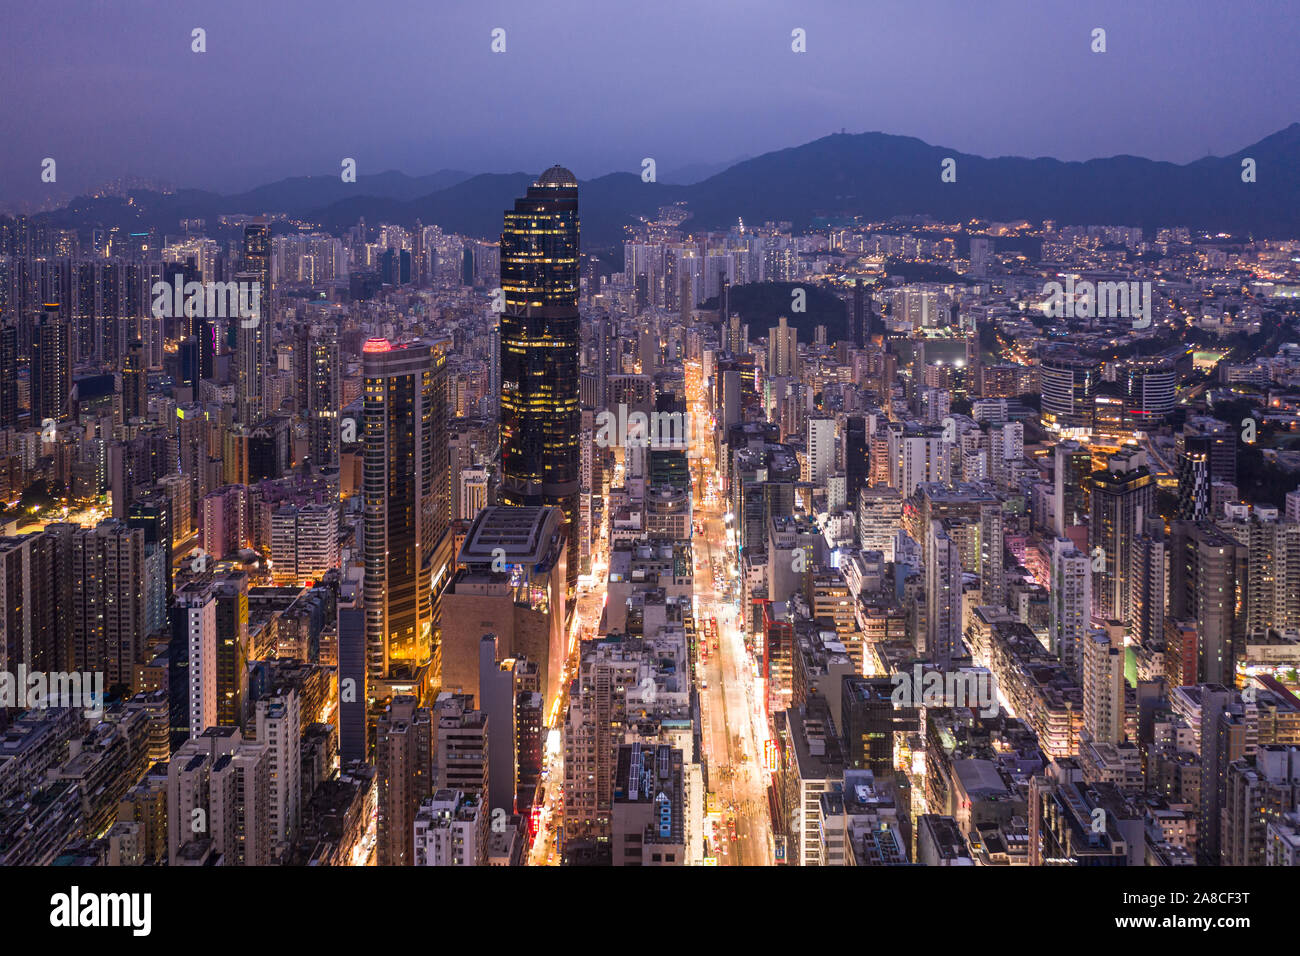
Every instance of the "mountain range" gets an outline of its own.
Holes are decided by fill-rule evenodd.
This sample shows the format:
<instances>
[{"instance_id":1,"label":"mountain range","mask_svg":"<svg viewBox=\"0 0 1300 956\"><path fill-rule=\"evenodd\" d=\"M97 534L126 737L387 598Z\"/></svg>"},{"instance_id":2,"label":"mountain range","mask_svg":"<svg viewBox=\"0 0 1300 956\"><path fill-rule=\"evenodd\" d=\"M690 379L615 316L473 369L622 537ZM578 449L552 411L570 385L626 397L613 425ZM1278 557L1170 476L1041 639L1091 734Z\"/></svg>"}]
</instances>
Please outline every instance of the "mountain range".
<instances>
[{"instance_id":1,"label":"mountain range","mask_svg":"<svg viewBox=\"0 0 1300 956\"><path fill-rule=\"evenodd\" d=\"M742 161L695 183L643 183L639 172L612 173L579 183L584 246L592 250L616 245L637 216L653 218L659 206L682 202L692 214L688 227L699 230L783 219L803 228L819 218L858 215L875 221L900 215L929 214L943 221L1053 219L1063 224L1115 224L1152 228L1177 225L1261 237L1300 237L1300 122L1225 157L1208 157L1182 165L1125 155L1068 163L1049 158L979 157L907 137L881 133L837 134ZM437 224L447 231L494 239L500 232L502 214L536 177L535 173L483 174L444 170L416 178L394 171L358 176L356 183L343 183L338 175L289 178L233 196L189 189L168 194L136 192L131 200L84 197L41 217L62 228L115 225L175 232L180 218L215 218L228 213L285 213L335 231L364 217L368 223ZM940 174L946 159L955 160L955 181L944 182ZM1256 182L1243 182L1243 159L1253 159Z\"/></svg>"}]
</instances>

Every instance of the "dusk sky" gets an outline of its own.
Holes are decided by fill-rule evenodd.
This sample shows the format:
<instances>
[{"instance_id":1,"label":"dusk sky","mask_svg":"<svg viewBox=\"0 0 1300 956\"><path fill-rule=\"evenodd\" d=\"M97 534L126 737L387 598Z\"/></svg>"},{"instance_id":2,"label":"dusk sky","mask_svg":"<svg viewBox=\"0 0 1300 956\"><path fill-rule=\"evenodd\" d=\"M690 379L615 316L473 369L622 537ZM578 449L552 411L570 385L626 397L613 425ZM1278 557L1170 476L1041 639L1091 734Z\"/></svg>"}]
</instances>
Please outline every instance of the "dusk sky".
<instances>
[{"instance_id":1,"label":"dusk sky","mask_svg":"<svg viewBox=\"0 0 1300 956\"><path fill-rule=\"evenodd\" d=\"M176 185L235 191L294 174L337 174L342 157L356 157L360 175L396 168L415 176L450 167L476 172L535 171L560 161L584 178L616 170L639 172L642 157L655 157L661 180L685 165L717 163L799 144L838 130L899 133L979 155L1048 155L1071 161L1125 153L1178 162L1232 152L1300 119L1299 19L1294 2L1017 2L1013 0L856 2L546 0L535 4L414 0L319 0L311 17L272 0L58 0L36 4L6 3L0 35L3 105L0 200L41 201L123 175L155 177ZM40 182L41 159L58 161L58 186ZM1090 52L1092 28L1107 29L1107 53ZM791 29L807 30L807 54L791 53ZM191 53L192 28L207 30L207 53ZM492 54L490 32L507 30L507 52Z\"/></svg>"}]
</instances>

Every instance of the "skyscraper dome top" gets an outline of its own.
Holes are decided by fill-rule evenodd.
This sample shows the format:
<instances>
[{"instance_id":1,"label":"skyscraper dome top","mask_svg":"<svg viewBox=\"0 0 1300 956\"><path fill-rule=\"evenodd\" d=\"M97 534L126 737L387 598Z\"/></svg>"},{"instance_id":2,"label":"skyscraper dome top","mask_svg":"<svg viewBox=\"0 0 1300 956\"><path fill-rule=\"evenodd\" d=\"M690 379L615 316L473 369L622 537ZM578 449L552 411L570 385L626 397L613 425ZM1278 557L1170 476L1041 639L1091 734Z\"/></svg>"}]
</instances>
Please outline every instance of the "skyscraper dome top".
<instances>
[{"instance_id":1,"label":"skyscraper dome top","mask_svg":"<svg viewBox=\"0 0 1300 956\"><path fill-rule=\"evenodd\" d=\"M567 169L557 164L551 167L541 174L534 185L539 186L562 187L577 188L578 182L573 173Z\"/></svg>"}]
</instances>

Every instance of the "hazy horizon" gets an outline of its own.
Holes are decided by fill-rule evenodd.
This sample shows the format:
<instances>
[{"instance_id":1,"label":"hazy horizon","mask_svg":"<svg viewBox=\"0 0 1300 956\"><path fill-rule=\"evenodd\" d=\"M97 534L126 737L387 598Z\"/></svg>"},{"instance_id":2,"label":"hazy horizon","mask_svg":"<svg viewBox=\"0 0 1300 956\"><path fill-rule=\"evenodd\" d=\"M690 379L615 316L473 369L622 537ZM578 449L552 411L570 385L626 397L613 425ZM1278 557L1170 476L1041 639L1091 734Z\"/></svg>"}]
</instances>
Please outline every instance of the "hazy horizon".
<instances>
[{"instance_id":1,"label":"hazy horizon","mask_svg":"<svg viewBox=\"0 0 1300 956\"><path fill-rule=\"evenodd\" d=\"M974 155L1044 157L1076 161L1126 154L1182 164L1240 149L1300 119L1286 91L1296 89L1300 68L1293 54L1300 27L1288 4L1264 1L1245 11L1206 2L1154 2L1137 9L1109 0L1080 11L1016 2L849 5L815 1L802 10L766 0L738 9L704 8L673 0L644 9L567 0L519 12L498 1L448 11L410 0L358 4L321 0L310 18L288 8L239 0L203 10L144 0L123 9L90 0L55 0L36 9L9 8L0 50L13 68L7 87L8 147L0 160L5 202L36 202L73 195L123 175L158 180L177 187L232 193L297 175L336 175L342 157L355 157L360 177L392 169L418 176L445 169L482 173L539 170L561 159L584 180L619 170L638 172L643 156L655 157L662 182L688 167L715 166L802 144L837 131L886 131ZM1092 53L1089 34L1097 26L1107 30L1107 53ZM44 157L58 161L57 183L40 181ZM191 52L191 29L205 29L206 53ZM793 28L805 30L807 53L791 52ZM491 31L506 30L506 52L493 54Z\"/></svg>"}]
</instances>

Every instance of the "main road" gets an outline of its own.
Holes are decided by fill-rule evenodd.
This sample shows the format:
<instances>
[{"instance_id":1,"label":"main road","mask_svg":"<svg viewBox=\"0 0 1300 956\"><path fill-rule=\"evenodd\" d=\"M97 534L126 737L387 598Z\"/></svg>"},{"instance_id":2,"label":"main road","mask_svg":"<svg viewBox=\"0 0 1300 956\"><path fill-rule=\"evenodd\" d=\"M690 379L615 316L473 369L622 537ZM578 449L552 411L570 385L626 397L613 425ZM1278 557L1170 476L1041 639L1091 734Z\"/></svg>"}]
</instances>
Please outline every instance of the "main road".
<instances>
[{"instance_id":1,"label":"main road","mask_svg":"<svg viewBox=\"0 0 1300 956\"><path fill-rule=\"evenodd\" d=\"M703 531L693 536L694 577L700 656L697 660L703 743L708 760L709 784L715 806L720 808L711 843L712 856L725 865L772 865L773 851L767 790L770 777L764 766L764 741L768 738L765 716L757 709L754 667L737 620L737 578L727 544L727 530L712 487L713 474L712 455L706 433L692 436L692 470L695 483L694 521ZM698 378L698 366L688 362L688 390L693 418L706 423L708 419Z\"/></svg>"}]
</instances>

